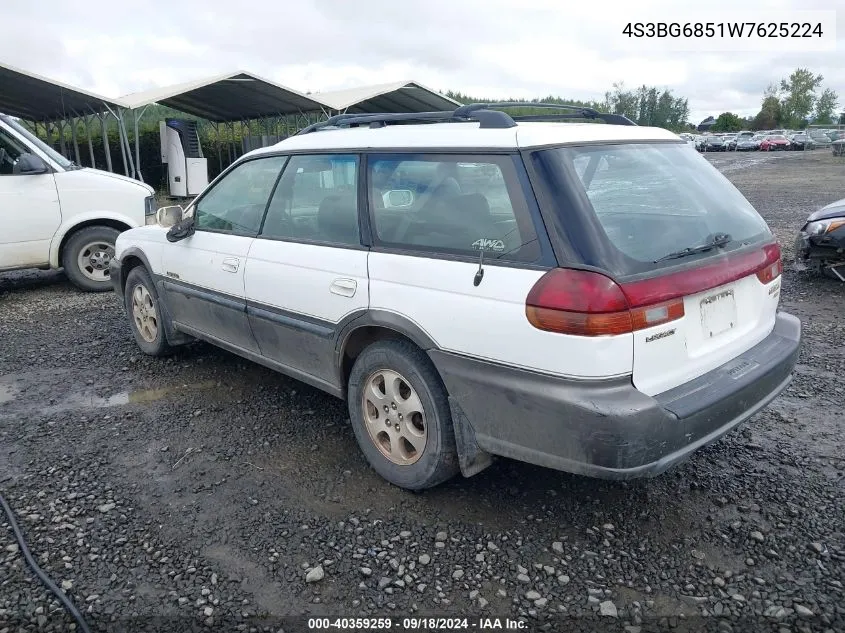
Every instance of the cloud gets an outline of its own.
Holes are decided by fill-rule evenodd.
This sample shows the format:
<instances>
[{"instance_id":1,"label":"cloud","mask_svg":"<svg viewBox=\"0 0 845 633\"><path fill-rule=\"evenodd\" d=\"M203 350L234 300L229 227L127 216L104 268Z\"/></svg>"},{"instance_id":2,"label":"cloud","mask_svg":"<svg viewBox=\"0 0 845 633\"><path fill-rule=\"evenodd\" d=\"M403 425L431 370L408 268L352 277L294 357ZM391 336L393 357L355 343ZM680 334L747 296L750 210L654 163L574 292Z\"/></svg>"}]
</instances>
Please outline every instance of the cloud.
<instances>
[{"instance_id":1,"label":"cloud","mask_svg":"<svg viewBox=\"0 0 845 633\"><path fill-rule=\"evenodd\" d=\"M519 3L502 0L365 0L299 0L294 4L268 0L253 0L248 6L219 0L149 0L141 5L88 0L84 11L65 0L5 0L0 61L111 97L240 69L251 71L301 91L322 91L410 78L440 90L452 89L484 97L527 97L557 95L579 99L600 99L616 80L631 88L644 84L668 88L689 99L694 121L727 110L742 114L756 113L764 89L801 65L825 76L825 84L845 97L845 69L836 52L678 52L655 46L654 50L632 50L620 34L624 23L654 16L683 19L687 9L669 0L643 0L637 3L609 0L600 4L562 3L557 0L523 0ZM831 10L831 0L746 0L741 7L742 15L755 14L763 21L779 10ZM736 0L712 0L693 15L712 14L714 20L730 19ZM845 10L838 15L838 32L845 34Z\"/></svg>"}]
</instances>

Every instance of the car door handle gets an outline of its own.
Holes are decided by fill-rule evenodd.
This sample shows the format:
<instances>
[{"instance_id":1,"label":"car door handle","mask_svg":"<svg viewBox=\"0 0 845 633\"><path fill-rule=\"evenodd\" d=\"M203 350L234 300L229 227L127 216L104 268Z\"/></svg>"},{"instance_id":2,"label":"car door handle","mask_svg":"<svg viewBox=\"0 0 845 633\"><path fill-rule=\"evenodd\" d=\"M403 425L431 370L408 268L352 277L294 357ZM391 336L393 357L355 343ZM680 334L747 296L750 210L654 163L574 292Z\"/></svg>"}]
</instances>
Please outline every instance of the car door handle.
<instances>
[{"instance_id":1,"label":"car door handle","mask_svg":"<svg viewBox=\"0 0 845 633\"><path fill-rule=\"evenodd\" d=\"M340 278L333 281L330 287L330 291L335 294L347 297L351 297L355 295L357 288L357 283L354 279Z\"/></svg>"},{"instance_id":2,"label":"car door handle","mask_svg":"<svg viewBox=\"0 0 845 633\"><path fill-rule=\"evenodd\" d=\"M222 260L221 269L224 271L234 273L238 271L239 265L239 259L234 257L229 257Z\"/></svg>"}]
</instances>

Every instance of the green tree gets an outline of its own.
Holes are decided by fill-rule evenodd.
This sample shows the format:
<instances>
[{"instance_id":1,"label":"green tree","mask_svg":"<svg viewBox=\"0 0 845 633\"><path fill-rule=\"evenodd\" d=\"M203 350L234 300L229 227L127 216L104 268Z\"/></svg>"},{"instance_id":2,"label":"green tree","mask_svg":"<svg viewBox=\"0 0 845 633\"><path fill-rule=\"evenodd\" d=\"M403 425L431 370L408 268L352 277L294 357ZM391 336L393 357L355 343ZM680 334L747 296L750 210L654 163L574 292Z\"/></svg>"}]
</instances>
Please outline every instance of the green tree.
<instances>
[{"instance_id":1,"label":"green tree","mask_svg":"<svg viewBox=\"0 0 845 633\"><path fill-rule=\"evenodd\" d=\"M613 84L613 91L606 92L604 108L608 111L618 114L622 114L633 120L639 125L662 127L676 131L681 131L686 129L689 112L688 100L674 95L670 90L665 89L661 92L657 87L641 86L635 90L626 90L622 82Z\"/></svg>"},{"instance_id":2,"label":"green tree","mask_svg":"<svg viewBox=\"0 0 845 633\"><path fill-rule=\"evenodd\" d=\"M686 130L689 108L687 99L675 96L668 89L661 92L657 87L642 86L635 90L627 90L622 82L613 83L613 89L605 93L603 102L568 99L553 96L531 99L478 98L458 91L447 91L445 95L462 103L509 101L525 104L525 107L509 108L508 112L514 115L529 114L538 114L537 110L531 108L531 102L547 102L589 107L598 110L626 116L638 124L662 127L676 131Z\"/></svg>"},{"instance_id":3,"label":"green tree","mask_svg":"<svg viewBox=\"0 0 845 633\"><path fill-rule=\"evenodd\" d=\"M605 101L604 108L611 113L623 115L635 121L639 118L639 100L637 96L634 92L626 90L623 82L618 82L613 84L613 92L605 92Z\"/></svg>"},{"instance_id":4,"label":"green tree","mask_svg":"<svg viewBox=\"0 0 845 633\"><path fill-rule=\"evenodd\" d=\"M777 128L782 122L783 116L780 101L776 95L768 93L764 96L760 112L753 118L752 129L756 130Z\"/></svg>"},{"instance_id":5,"label":"green tree","mask_svg":"<svg viewBox=\"0 0 845 633\"><path fill-rule=\"evenodd\" d=\"M804 68L798 68L786 79L781 80L780 89L783 94L782 105L783 122L792 127L797 125L811 114L816 101L815 90L821 85L823 78L822 74L817 75Z\"/></svg>"},{"instance_id":6,"label":"green tree","mask_svg":"<svg viewBox=\"0 0 845 633\"><path fill-rule=\"evenodd\" d=\"M733 132L742 130L743 126L742 120L737 115L730 112L724 112L718 116L715 122L711 128L712 131L719 132Z\"/></svg>"},{"instance_id":7,"label":"green tree","mask_svg":"<svg viewBox=\"0 0 845 633\"><path fill-rule=\"evenodd\" d=\"M827 87L818 98L815 105L815 123L822 124L830 124L837 120L836 110L839 100L835 91Z\"/></svg>"}]
</instances>

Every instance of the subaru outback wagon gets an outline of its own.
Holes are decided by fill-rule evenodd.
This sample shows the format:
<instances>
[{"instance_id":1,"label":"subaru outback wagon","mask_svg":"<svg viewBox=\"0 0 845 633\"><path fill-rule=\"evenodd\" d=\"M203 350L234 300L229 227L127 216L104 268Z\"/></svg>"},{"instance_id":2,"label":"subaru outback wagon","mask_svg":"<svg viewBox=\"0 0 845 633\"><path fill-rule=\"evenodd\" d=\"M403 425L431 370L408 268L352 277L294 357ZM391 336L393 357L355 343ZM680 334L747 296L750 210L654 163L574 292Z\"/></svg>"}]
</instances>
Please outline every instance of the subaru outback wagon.
<instances>
[{"instance_id":1,"label":"subaru outback wagon","mask_svg":"<svg viewBox=\"0 0 845 633\"><path fill-rule=\"evenodd\" d=\"M570 106L565 115L508 116L507 104L478 104L447 112L406 115L339 115L272 146L248 153L219 176L170 226L150 225L120 234L111 266L111 282L122 297L135 339L144 352L156 356L183 342L199 338L345 399L358 445L373 468L388 481L410 490L431 487L459 473L474 475L500 456L589 476L622 479L658 474L731 430L773 400L790 382L802 335L799 319L778 310L782 274L781 251L765 222L738 190L681 138L666 130L635 125L623 117ZM594 119L580 124L557 119Z\"/></svg>"}]
</instances>

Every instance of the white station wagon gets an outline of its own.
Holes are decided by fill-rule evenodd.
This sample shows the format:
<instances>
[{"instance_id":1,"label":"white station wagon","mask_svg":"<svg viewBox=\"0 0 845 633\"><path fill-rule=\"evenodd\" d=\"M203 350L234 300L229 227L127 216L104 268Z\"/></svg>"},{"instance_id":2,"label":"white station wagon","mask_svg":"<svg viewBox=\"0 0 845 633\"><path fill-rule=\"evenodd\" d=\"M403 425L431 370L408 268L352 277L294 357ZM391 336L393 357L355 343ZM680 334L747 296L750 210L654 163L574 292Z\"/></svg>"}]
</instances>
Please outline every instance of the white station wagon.
<instances>
[{"instance_id":1,"label":"white station wagon","mask_svg":"<svg viewBox=\"0 0 845 633\"><path fill-rule=\"evenodd\" d=\"M170 226L148 226L121 233L111 265L111 282L122 297L136 341L144 352L157 356L190 339L201 339L346 399L358 444L372 467L388 481L410 490L431 487L459 473L474 475L500 456L596 477L622 479L658 474L737 426L776 397L789 384L802 337L799 319L778 310L782 267L780 249L764 221L732 184L676 135L662 129L636 126L623 117L567 105L568 114L516 117L504 111L513 104L476 104L453 111L407 115L340 115L277 144L245 155L216 179ZM567 118L599 119L609 124L563 122Z\"/></svg>"}]
</instances>

